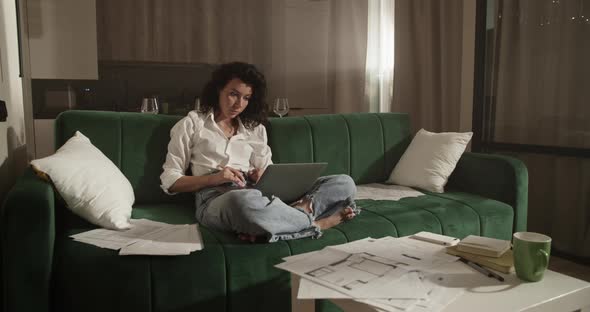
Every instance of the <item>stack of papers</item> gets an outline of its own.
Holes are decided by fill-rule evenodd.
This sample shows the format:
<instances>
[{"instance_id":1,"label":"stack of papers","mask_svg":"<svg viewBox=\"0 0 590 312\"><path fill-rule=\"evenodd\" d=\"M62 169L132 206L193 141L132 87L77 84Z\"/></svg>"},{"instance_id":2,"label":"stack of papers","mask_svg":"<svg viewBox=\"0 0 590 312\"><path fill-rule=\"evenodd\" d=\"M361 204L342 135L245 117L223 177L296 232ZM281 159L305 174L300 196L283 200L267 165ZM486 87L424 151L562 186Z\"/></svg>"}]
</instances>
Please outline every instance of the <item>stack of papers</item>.
<instances>
[{"instance_id":1,"label":"stack of papers","mask_svg":"<svg viewBox=\"0 0 590 312\"><path fill-rule=\"evenodd\" d=\"M510 249L510 241L474 235L470 235L461 240L457 245L457 250L463 252L479 255L497 258L502 256L506 251Z\"/></svg>"},{"instance_id":2,"label":"stack of papers","mask_svg":"<svg viewBox=\"0 0 590 312\"><path fill-rule=\"evenodd\" d=\"M198 224L193 224L175 225L143 219L133 219L129 222L133 225L129 230L121 231L102 229L97 229L69 236L76 241L89 244L108 249L119 250L119 255L187 255L194 251L203 249L202 239L198 228Z\"/></svg>"},{"instance_id":3,"label":"stack of papers","mask_svg":"<svg viewBox=\"0 0 590 312\"><path fill-rule=\"evenodd\" d=\"M459 251L455 245L451 247L447 247L447 253L460 257L464 259L500 272L508 274L514 272L514 266L513 253L510 249L505 252L502 256L498 257L492 257L479 255L466 252Z\"/></svg>"},{"instance_id":4,"label":"stack of papers","mask_svg":"<svg viewBox=\"0 0 590 312\"><path fill-rule=\"evenodd\" d=\"M278 264L276 267L286 270L301 277L298 299L338 298L350 298L385 311L440 311L464 292L461 288L445 287L448 275L435 271L437 267L456 261L458 258L447 254L438 246L409 238L384 237L380 239L368 238L341 245L327 247L322 250L284 258L285 262Z\"/></svg>"}]
</instances>

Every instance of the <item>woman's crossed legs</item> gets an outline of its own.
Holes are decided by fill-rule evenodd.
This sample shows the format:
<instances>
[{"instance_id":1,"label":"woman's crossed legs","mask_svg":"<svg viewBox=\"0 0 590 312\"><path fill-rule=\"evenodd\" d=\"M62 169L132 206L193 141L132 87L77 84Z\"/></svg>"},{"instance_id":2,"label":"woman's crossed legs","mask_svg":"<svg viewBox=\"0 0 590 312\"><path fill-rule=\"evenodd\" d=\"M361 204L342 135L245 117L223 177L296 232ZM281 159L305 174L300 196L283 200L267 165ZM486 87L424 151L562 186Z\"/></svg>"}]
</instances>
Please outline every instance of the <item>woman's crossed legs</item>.
<instances>
[{"instance_id":1,"label":"woman's crossed legs","mask_svg":"<svg viewBox=\"0 0 590 312\"><path fill-rule=\"evenodd\" d=\"M207 226L221 230L228 230L238 232L240 238L251 241L262 235L269 236L269 241L296 239L310 236L319 237L322 230L330 228L344 221L352 219L359 211L354 202L356 187L353 180L348 175L333 175L318 178L308 193L291 206L286 204L276 197L270 198L263 196L260 191L253 189L241 189L229 191L209 200L203 201L197 195L197 217L201 223Z\"/></svg>"}]
</instances>

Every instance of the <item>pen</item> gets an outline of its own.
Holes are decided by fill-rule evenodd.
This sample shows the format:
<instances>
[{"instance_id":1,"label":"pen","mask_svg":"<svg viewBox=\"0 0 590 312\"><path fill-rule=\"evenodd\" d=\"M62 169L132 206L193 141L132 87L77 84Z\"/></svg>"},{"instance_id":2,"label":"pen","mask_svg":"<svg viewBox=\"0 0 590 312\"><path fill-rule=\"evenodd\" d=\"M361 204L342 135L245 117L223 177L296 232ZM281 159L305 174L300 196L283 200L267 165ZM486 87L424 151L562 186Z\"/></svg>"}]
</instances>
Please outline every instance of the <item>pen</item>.
<instances>
[{"instance_id":1,"label":"pen","mask_svg":"<svg viewBox=\"0 0 590 312\"><path fill-rule=\"evenodd\" d=\"M463 258L460 258L460 262L461 261L468 265L479 272L489 277L494 278L502 282L504 281L504 278L498 274L492 271L491 271L484 267L476 263L475 263Z\"/></svg>"}]
</instances>

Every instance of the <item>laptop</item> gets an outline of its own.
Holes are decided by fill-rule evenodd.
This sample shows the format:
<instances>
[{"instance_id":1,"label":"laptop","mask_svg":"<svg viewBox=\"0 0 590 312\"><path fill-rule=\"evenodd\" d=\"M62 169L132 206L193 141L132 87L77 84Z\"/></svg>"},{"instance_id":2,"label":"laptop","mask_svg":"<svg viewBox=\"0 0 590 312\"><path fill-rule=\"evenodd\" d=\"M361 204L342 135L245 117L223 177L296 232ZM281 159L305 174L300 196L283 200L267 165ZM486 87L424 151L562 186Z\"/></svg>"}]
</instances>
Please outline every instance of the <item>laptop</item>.
<instances>
[{"instance_id":1,"label":"laptop","mask_svg":"<svg viewBox=\"0 0 590 312\"><path fill-rule=\"evenodd\" d=\"M309 191L316 180L320 176L327 166L327 162L321 162L317 163L294 163L272 164L267 167L257 184L252 185L251 187L260 190L265 196L270 197L273 195L280 198L284 202L289 204L299 199Z\"/></svg>"}]
</instances>

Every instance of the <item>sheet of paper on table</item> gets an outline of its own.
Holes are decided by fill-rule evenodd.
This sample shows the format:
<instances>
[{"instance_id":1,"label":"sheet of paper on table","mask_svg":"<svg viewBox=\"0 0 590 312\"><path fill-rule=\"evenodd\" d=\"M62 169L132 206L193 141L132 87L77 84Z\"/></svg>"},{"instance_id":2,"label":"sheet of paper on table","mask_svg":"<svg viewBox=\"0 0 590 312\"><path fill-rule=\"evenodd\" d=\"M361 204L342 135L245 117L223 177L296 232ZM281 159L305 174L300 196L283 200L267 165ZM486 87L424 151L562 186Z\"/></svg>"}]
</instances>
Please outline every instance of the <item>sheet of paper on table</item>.
<instances>
[{"instance_id":1,"label":"sheet of paper on table","mask_svg":"<svg viewBox=\"0 0 590 312\"><path fill-rule=\"evenodd\" d=\"M400 262L365 253L350 253L334 249L326 248L309 257L296 261L280 263L276 266L341 292L355 298L387 298L391 297L406 298L421 298L426 296L426 290L420 281L423 272L407 270Z\"/></svg>"},{"instance_id":2,"label":"sheet of paper on table","mask_svg":"<svg viewBox=\"0 0 590 312\"><path fill-rule=\"evenodd\" d=\"M406 238L385 237L380 239L368 238L341 245L330 246L321 251L315 251L310 253L287 257L284 266L277 265L281 268L289 267L294 270L293 263L302 262L298 265L318 265L318 260L327 256L321 253L327 250L338 251L350 254L369 254L373 256L382 256L386 259L405 262L408 271L400 276L388 276L386 282L381 281L377 278L372 280L373 287L368 287L363 294L357 292L353 294L348 290L328 282L334 280L341 284L347 280L331 271L323 276L335 275L332 280L323 277L324 281L319 281L316 277L303 273L300 283L298 298L303 299L330 298L354 298L358 301L368 304L385 311L437 311L441 309L461 294L462 290L442 287L438 285L447 277L431 273L438 266L456 261L457 257L452 257L441 251L441 247L428 243ZM376 273L374 266L356 264L358 268ZM363 258L363 262L371 263L371 260L384 261L379 258ZM333 266L324 266L323 269L333 269ZM406 292L398 290L405 288ZM432 283L433 279L436 279L436 283ZM379 292L384 289L388 291Z\"/></svg>"},{"instance_id":3,"label":"sheet of paper on table","mask_svg":"<svg viewBox=\"0 0 590 312\"><path fill-rule=\"evenodd\" d=\"M373 255L393 260L407 264L406 268L411 269L424 270L428 270L447 263L457 261L458 257L453 256L446 253L444 248L438 245L405 237L401 238L389 237L378 238L380 239L367 238L344 244L329 246L325 249L331 249L338 250L350 253L369 253ZM310 257L321 251L315 251L283 258L286 262L293 262Z\"/></svg>"}]
</instances>

